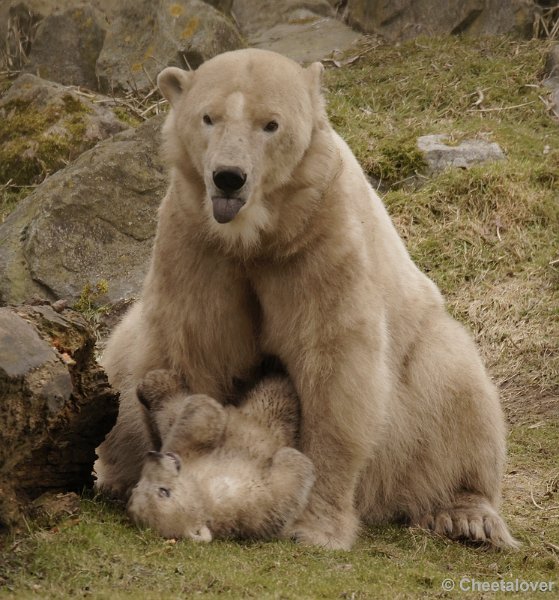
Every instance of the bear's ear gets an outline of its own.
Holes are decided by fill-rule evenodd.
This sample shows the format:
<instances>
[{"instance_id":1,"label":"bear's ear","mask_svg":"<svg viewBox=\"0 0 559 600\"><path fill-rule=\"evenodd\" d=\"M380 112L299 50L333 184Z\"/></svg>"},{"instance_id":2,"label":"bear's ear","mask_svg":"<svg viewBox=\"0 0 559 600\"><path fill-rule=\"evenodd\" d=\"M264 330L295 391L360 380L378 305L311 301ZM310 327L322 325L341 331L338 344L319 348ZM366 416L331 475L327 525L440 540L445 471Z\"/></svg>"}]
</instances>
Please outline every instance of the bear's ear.
<instances>
[{"instance_id":1,"label":"bear's ear","mask_svg":"<svg viewBox=\"0 0 559 600\"><path fill-rule=\"evenodd\" d=\"M313 105L315 118L315 122L320 128L328 121L325 106L325 101L322 92L321 86L322 80L322 76L324 68L321 62L314 62L304 70L304 75L308 83L311 101Z\"/></svg>"},{"instance_id":2,"label":"bear's ear","mask_svg":"<svg viewBox=\"0 0 559 600\"><path fill-rule=\"evenodd\" d=\"M173 107L181 95L189 88L193 74L194 73L175 67L168 67L159 73L157 80L157 84L162 94Z\"/></svg>"},{"instance_id":3,"label":"bear's ear","mask_svg":"<svg viewBox=\"0 0 559 600\"><path fill-rule=\"evenodd\" d=\"M305 69L305 75L310 87L313 98L316 96L320 96L321 94L322 75L324 70L323 64L319 62L315 62Z\"/></svg>"}]
</instances>

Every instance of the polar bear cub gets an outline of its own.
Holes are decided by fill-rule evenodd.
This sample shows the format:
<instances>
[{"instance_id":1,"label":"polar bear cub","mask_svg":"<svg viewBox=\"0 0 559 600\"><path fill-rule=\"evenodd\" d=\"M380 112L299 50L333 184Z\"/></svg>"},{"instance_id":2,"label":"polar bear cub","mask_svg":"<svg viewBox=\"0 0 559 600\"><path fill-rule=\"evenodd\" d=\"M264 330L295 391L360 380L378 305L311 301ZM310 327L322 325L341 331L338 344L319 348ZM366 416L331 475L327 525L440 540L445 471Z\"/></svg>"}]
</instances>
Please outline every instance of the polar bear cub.
<instances>
[{"instance_id":1,"label":"polar bear cub","mask_svg":"<svg viewBox=\"0 0 559 600\"><path fill-rule=\"evenodd\" d=\"M299 420L298 399L288 379L280 376L267 377L248 393L239 407L221 405L207 395L189 395L177 377L167 370L150 371L138 387L138 397L146 409L146 420L153 445L161 450L147 452L140 479L134 488L128 503L128 513L137 524L148 526L168 538L188 538L199 541L233 537L254 538L281 537L306 506L314 480L314 469L311 460L292 447L296 442Z\"/></svg>"}]
</instances>

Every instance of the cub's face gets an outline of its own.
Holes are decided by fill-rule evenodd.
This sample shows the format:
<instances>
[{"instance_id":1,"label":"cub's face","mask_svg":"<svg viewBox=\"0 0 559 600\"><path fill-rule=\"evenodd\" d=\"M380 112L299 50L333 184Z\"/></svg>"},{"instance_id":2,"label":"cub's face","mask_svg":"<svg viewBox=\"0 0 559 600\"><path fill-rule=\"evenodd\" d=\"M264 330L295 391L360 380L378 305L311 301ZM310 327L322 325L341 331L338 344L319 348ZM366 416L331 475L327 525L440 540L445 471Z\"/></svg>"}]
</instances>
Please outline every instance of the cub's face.
<instances>
[{"instance_id":1,"label":"cub's face","mask_svg":"<svg viewBox=\"0 0 559 600\"><path fill-rule=\"evenodd\" d=\"M193 478L189 478L182 473L180 459L172 453L149 452L145 460L140 480L133 490L127 506L128 513L136 524L149 527L167 538L188 538L198 541L210 542L213 537L206 523L203 495L197 481Z\"/></svg>"},{"instance_id":2,"label":"cub's face","mask_svg":"<svg viewBox=\"0 0 559 600\"><path fill-rule=\"evenodd\" d=\"M206 214L211 228L226 240L238 241L247 246L257 243L261 231L272 226L274 192L291 181L295 170L309 147L318 112L321 65L316 64L305 70L289 59L273 53L257 50L241 50L220 55L204 64L195 72L187 72L174 68L165 69L158 77L158 86L173 108L165 127L166 147L173 164L190 179L195 178L202 182L203 190L202 209Z\"/></svg>"}]
</instances>

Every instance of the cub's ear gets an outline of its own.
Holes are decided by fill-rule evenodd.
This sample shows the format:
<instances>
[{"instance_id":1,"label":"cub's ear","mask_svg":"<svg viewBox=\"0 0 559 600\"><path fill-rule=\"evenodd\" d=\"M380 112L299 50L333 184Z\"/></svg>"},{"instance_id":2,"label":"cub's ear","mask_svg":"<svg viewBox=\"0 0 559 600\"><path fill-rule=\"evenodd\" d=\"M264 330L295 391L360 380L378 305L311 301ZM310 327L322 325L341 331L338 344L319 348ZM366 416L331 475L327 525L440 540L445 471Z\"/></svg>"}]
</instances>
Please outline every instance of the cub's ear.
<instances>
[{"instance_id":1,"label":"cub's ear","mask_svg":"<svg viewBox=\"0 0 559 600\"><path fill-rule=\"evenodd\" d=\"M168 67L159 73L157 80L157 84L162 94L169 102L173 107L180 97L190 86L193 75L193 72L188 71L175 67Z\"/></svg>"}]
</instances>

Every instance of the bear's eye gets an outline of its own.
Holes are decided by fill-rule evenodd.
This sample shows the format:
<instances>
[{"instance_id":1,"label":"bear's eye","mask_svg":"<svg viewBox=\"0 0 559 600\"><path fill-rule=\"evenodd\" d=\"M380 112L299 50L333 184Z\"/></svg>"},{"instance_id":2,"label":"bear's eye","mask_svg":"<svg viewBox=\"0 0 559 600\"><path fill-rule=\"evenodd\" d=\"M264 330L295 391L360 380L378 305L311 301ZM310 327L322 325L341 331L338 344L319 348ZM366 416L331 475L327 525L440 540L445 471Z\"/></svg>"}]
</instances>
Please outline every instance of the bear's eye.
<instances>
[{"instance_id":1,"label":"bear's eye","mask_svg":"<svg viewBox=\"0 0 559 600\"><path fill-rule=\"evenodd\" d=\"M171 495L171 493L169 489L164 487L160 487L158 491L158 495L161 497L164 497L169 498Z\"/></svg>"},{"instance_id":2,"label":"bear's eye","mask_svg":"<svg viewBox=\"0 0 559 600\"><path fill-rule=\"evenodd\" d=\"M203 117L203 122L207 125L213 125L213 122L210 116L206 114L204 114Z\"/></svg>"},{"instance_id":3,"label":"bear's eye","mask_svg":"<svg viewBox=\"0 0 559 600\"><path fill-rule=\"evenodd\" d=\"M269 132L274 132L278 129L279 125L276 120L273 120L269 122L264 126L264 131Z\"/></svg>"}]
</instances>

